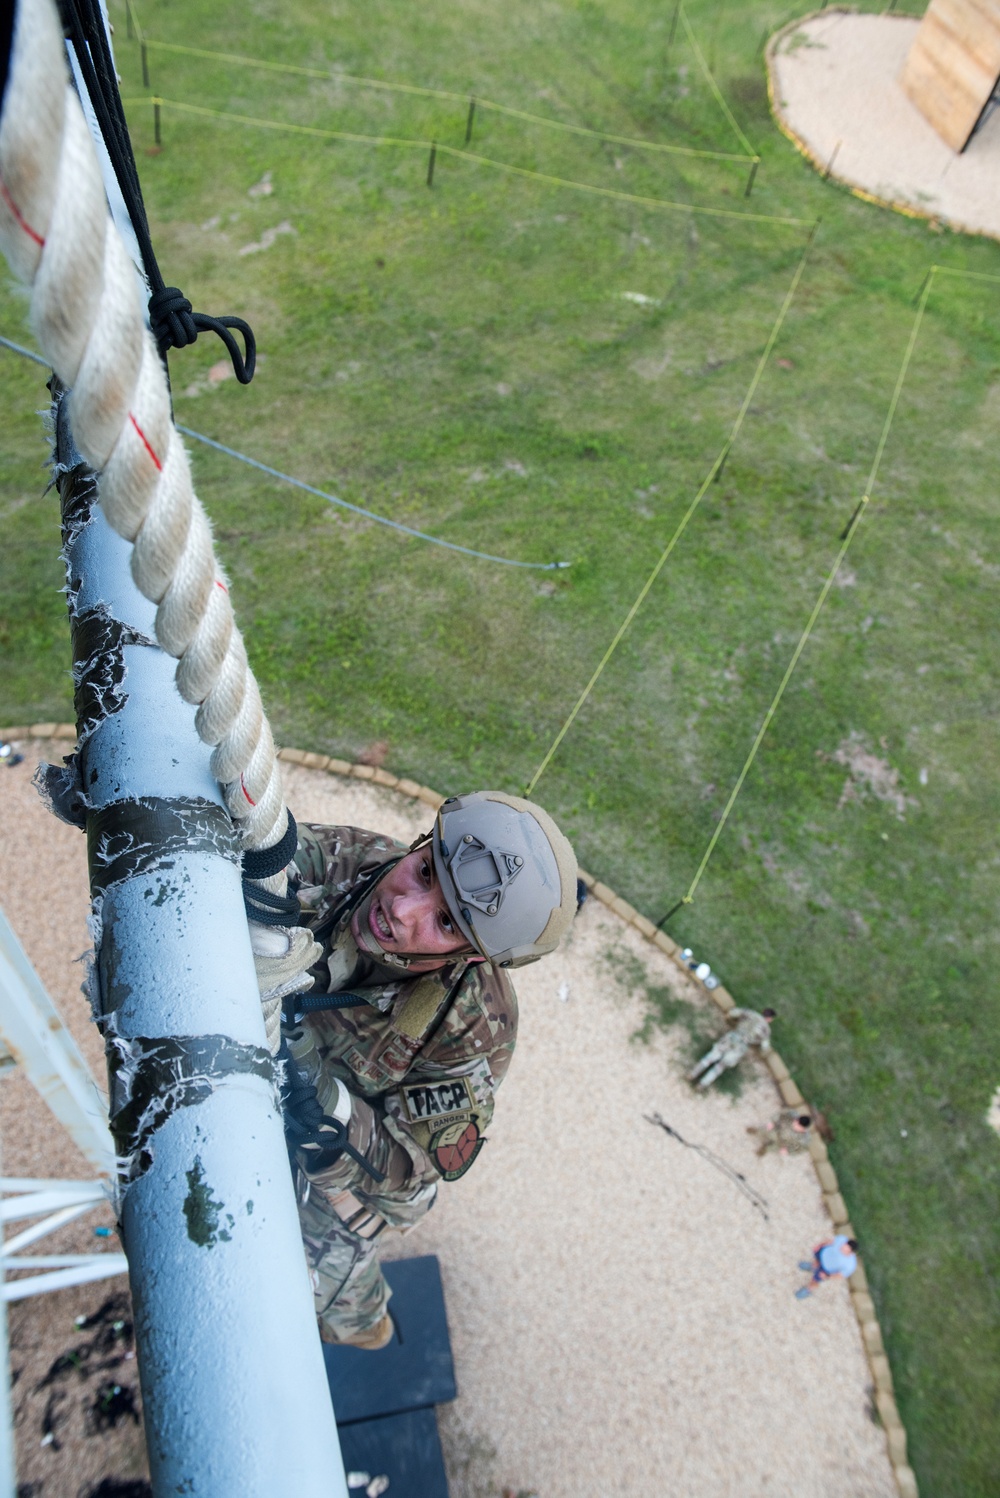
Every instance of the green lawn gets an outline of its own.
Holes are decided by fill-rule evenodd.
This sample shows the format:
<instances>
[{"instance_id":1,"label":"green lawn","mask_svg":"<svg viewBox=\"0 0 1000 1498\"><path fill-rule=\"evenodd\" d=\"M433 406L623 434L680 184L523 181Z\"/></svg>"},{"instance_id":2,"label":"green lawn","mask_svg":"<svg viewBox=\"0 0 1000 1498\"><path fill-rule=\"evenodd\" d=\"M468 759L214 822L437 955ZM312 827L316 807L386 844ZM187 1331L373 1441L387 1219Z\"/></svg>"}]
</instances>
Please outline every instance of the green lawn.
<instances>
[{"instance_id":1,"label":"green lawn","mask_svg":"<svg viewBox=\"0 0 1000 1498\"><path fill-rule=\"evenodd\" d=\"M444 789L491 782L519 790L534 772L724 442L804 249L805 228L632 203L439 153L429 191L427 149L348 143L164 108L162 153L151 155L153 116L119 10L119 66L161 268L202 310L247 316L264 356L252 387L206 383L222 347L209 341L172 358L178 420L346 499L469 547L528 561L571 560L559 573L502 568L406 539L196 446L192 459L279 740L347 757L385 738L389 768ZM1000 1490L1000 1314L996 1220L1000 1142L983 1121L997 1075L997 820L1000 525L994 487L1000 422L1000 340L990 284L938 279L867 514L693 903L669 927L710 961L743 1004L778 1008L777 1045L838 1134L831 1149L863 1246L921 1489L928 1498L983 1498ZM1000 248L883 211L818 178L770 121L759 40L789 12L762 0L727 9L690 0L691 23L761 164L749 202L746 163L649 153L477 108L470 151L550 177L737 214L821 221L803 278L735 448L537 789L590 868L656 920L687 888L862 492L930 264L1000 275ZM673 10L644 0L426 3L400 17L398 5L146 0L140 16L150 39L456 92L456 103L149 49L152 88L166 100L292 125L464 146L468 94L600 131L731 154L743 148L702 78L682 25L668 48ZM55 496L42 497L44 372L2 350L0 610L7 722L72 717ZM898 770L902 809L871 794L840 802L848 770L833 757L847 742ZM22 296L0 288L0 333L28 340ZM284 223L269 249L238 253ZM267 171L273 194L247 196Z\"/></svg>"}]
</instances>

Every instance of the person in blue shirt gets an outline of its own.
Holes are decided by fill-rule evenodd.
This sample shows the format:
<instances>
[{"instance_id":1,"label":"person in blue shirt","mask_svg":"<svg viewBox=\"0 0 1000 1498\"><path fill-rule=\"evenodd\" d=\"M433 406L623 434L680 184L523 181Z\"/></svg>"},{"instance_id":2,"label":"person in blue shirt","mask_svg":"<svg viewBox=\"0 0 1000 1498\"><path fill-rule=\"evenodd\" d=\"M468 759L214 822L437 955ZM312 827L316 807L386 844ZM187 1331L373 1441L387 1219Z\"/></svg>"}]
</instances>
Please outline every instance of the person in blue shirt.
<instances>
[{"instance_id":1,"label":"person in blue shirt","mask_svg":"<svg viewBox=\"0 0 1000 1498\"><path fill-rule=\"evenodd\" d=\"M856 1255L859 1246L857 1241L842 1234L815 1247L812 1261L800 1261L799 1268L811 1274L810 1283L795 1292L797 1299L805 1299L813 1293L813 1288L826 1280L838 1277L848 1278L855 1272L858 1263Z\"/></svg>"}]
</instances>

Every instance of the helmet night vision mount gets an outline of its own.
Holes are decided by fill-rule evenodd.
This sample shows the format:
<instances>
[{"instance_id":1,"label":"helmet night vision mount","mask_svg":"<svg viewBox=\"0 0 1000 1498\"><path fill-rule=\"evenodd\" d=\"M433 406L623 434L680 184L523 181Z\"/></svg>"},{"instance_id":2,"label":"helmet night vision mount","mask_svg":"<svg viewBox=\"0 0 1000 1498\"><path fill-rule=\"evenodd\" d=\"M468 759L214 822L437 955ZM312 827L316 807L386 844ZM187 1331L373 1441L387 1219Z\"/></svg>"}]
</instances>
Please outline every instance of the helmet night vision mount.
<instances>
[{"instance_id":1,"label":"helmet night vision mount","mask_svg":"<svg viewBox=\"0 0 1000 1498\"><path fill-rule=\"evenodd\" d=\"M546 812L528 800L498 792L478 792L446 799L440 807L432 835L434 865L440 887L458 928L477 952L499 967L516 967L538 959L554 949L571 924L576 908L577 863L570 844Z\"/></svg>"}]
</instances>

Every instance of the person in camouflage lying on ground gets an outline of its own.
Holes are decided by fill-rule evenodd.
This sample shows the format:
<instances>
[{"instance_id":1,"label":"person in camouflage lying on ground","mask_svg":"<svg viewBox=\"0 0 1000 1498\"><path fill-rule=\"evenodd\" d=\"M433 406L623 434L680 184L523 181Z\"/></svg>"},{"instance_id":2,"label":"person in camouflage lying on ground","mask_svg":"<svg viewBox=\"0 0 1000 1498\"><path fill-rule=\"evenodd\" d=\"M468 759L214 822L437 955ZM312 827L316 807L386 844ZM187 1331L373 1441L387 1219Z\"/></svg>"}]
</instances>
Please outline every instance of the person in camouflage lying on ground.
<instances>
[{"instance_id":1,"label":"person in camouflage lying on ground","mask_svg":"<svg viewBox=\"0 0 1000 1498\"><path fill-rule=\"evenodd\" d=\"M705 1090L724 1070L737 1066L753 1045L758 1047L762 1055L770 1051L770 1026L777 1012L772 1008L765 1008L762 1012L735 1007L726 1014L726 1023L731 1027L687 1074L690 1081L698 1080L698 1086Z\"/></svg>"},{"instance_id":2,"label":"person in camouflage lying on ground","mask_svg":"<svg viewBox=\"0 0 1000 1498\"><path fill-rule=\"evenodd\" d=\"M747 1126L747 1132L759 1139L756 1155L761 1156L772 1150L785 1155L805 1152L809 1150L812 1131L812 1117L800 1107L782 1109L776 1117L763 1126L755 1125Z\"/></svg>"},{"instance_id":3,"label":"person in camouflage lying on ground","mask_svg":"<svg viewBox=\"0 0 1000 1498\"><path fill-rule=\"evenodd\" d=\"M284 1039L297 1082L314 1091L325 1122L295 1153L300 1218L323 1340L376 1349L391 1340L390 1293L376 1259L376 1238L386 1227L408 1230L432 1207L440 1180L455 1181L469 1169L483 1147L497 1089L510 1063L516 1039L518 1005L507 970L553 951L576 911L577 869L570 845L543 810L517 797L483 792L444 801L432 830L409 849L390 838L348 827L301 826L297 852L288 872L302 915L324 955L311 970L313 990L290 1001Z\"/></svg>"}]
</instances>

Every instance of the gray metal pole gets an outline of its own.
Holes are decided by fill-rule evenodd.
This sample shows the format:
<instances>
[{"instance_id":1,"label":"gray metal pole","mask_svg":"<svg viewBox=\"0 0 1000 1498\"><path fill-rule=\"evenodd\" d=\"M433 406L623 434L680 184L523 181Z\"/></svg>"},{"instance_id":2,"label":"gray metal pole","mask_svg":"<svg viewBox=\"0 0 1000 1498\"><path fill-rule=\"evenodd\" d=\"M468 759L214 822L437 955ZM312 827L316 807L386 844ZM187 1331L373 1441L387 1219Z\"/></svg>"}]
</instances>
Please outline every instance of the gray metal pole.
<instances>
[{"instance_id":1,"label":"gray metal pole","mask_svg":"<svg viewBox=\"0 0 1000 1498\"><path fill-rule=\"evenodd\" d=\"M49 777L60 813L86 823L96 934L92 1002L107 1045L113 1131L122 1165L121 1233L128 1260L151 1473L155 1498L346 1498L346 1486L299 1228L271 1059L267 1053L242 898L237 843L188 707L175 690L174 663L152 643L154 610L130 580L129 547L102 518L93 478L72 447L64 403L57 402L57 472L62 503L80 750L65 774Z\"/></svg>"}]
</instances>

